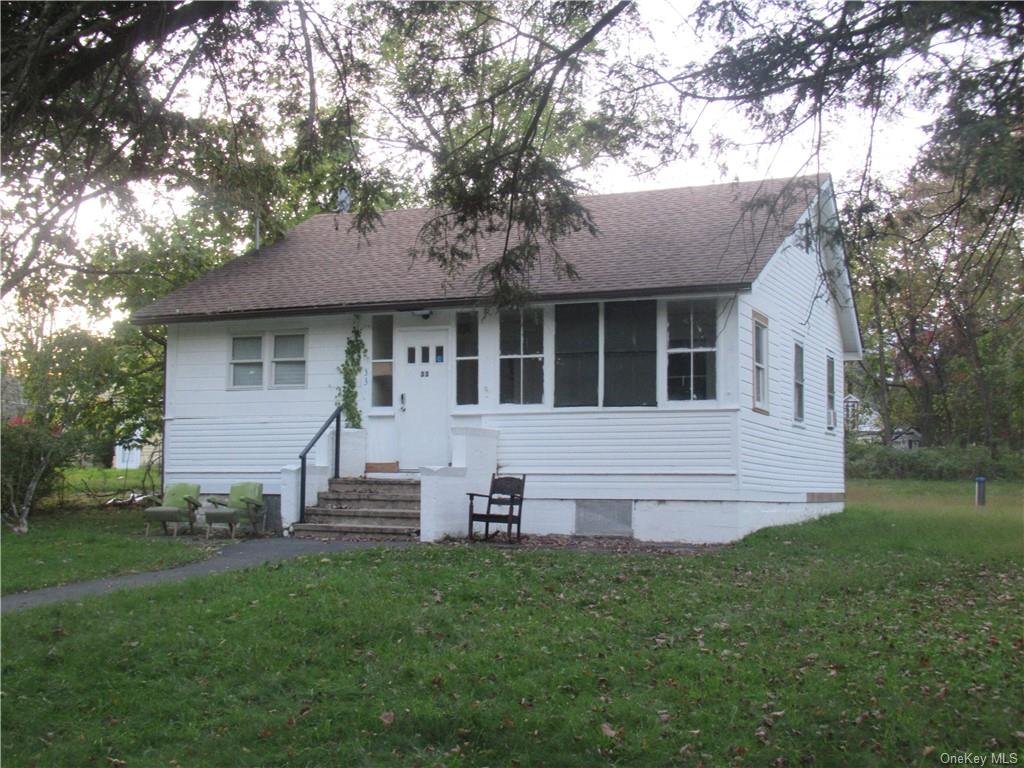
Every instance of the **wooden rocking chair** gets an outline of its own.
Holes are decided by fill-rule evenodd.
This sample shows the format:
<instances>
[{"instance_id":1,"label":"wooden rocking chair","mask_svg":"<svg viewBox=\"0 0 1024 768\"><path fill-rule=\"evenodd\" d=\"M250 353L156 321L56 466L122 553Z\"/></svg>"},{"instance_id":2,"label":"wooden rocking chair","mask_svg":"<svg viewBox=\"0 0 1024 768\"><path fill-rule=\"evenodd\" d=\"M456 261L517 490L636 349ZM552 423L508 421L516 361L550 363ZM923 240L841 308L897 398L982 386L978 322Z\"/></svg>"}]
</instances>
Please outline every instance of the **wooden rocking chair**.
<instances>
[{"instance_id":1,"label":"wooden rocking chair","mask_svg":"<svg viewBox=\"0 0 1024 768\"><path fill-rule=\"evenodd\" d=\"M469 501L469 527L468 536L470 540L474 540L474 523L481 522L485 523L484 541L498 534L497 526L503 525L507 527L508 541L512 540L512 526L516 526L516 539L519 540L521 535L521 520L526 475L501 475L493 474L488 494L468 493ZM474 512L474 498L487 498L486 510L482 512ZM491 523L496 523L496 531L490 535L489 527Z\"/></svg>"}]
</instances>

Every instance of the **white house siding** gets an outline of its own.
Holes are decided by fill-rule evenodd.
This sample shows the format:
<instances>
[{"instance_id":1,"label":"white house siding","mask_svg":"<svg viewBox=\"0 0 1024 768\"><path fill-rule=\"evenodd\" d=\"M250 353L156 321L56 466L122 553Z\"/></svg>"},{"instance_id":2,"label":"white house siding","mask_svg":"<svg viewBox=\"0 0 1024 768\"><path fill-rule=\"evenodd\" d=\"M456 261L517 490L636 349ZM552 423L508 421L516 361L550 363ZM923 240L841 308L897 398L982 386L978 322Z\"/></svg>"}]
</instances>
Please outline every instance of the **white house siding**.
<instances>
[{"instance_id":1,"label":"white house siding","mask_svg":"<svg viewBox=\"0 0 1024 768\"><path fill-rule=\"evenodd\" d=\"M843 389L843 347L834 299L822 281L817 254L805 250L795 234L786 241L755 282L750 293L739 297L739 340L740 380L739 481L744 497L751 500L805 502L809 493L842 493L844 489L842 399ZM767 414L753 410L753 316L755 312L768 318L768 369L769 389ZM795 422L793 380L794 344L798 342L804 345L804 421ZM835 385L837 422L833 430L826 427L826 360L831 355L835 360Z\"/></svg>"},{"instance_id":2,"label":"white house siding","mask_svg":"<svg viewBox=\"0 0 1024 768\"><path fill-rule=\"evenodd\" d=\"M263 482L265 494L279 494L280 468L297 462L299 453L333 409L340 377L337 368L344 355L344 345L351 326L350 317L324 316L228 322L192 323L168 326L167 397L165 411L165 481L199 483L203 493L225 493L232 482L251 480ZM264 387L257 389L232 389L229 385L231 336L302 331L306 334L306 386L293 388L276 388L265 386L271 372L265 362Z\"/></svg>"}]
</instances>

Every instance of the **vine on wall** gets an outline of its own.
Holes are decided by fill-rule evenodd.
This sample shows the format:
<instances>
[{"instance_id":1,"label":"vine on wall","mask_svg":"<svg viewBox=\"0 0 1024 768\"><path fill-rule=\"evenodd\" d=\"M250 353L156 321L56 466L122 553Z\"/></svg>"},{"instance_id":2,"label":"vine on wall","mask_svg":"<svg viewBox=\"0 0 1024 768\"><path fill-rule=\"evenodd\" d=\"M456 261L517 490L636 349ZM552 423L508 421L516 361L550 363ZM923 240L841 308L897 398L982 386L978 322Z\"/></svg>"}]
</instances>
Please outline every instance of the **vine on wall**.
<instances>
[{"instance_id":1,"label":"vine on wall","mask_svg":"<svg viewBox=\"0 0 1024 768\"><path fill-rule=\"evenodd\" d=\"M359 315L354 317L352 330L347 340L344 361L339 367L342 379L342 384L338 391L336 403L341 406L346 428L362 428L362 417L358 403L358 378L362 369L363 359L366 353L366 347L362 335Z\"/></svg>"}]
</instances>

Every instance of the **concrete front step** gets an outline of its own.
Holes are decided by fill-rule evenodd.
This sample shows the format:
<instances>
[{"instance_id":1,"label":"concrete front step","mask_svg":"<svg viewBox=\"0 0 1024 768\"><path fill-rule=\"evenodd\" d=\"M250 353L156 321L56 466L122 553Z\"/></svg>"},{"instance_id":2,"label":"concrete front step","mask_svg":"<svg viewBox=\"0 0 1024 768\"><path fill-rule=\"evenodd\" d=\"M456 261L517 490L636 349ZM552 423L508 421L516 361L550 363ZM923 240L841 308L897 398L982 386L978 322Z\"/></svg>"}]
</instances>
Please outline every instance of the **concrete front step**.
<instances>
[{"instance_id":1,"label":"concrete front step","mask_svg":"<svg viewBox=\"0 0 1024 768\"><path fill-rule=\"evenodd\" d=\"M419 510L420 498L418 494L416 496L388 494L375 494L362 491L358 492L326 491L318 494L317 507L347 509L355 508L374 509L394 509Z\"/></svg>"},{"instance_id":2,"label":"concrete front step","mask_svg":"<svg viewBox=\"0 0 1024 768\"><path fill-rule=\"evenodd\" d=\"M297 523L292 526L293 535L302 538L308 537L317 538L344 538L348 536L365 535L381 535L405 538L416 537L419 532L419 526L387 525L376 524L372 525L364 524L310 523Z\"/></svg>"},{"instance_id":3,"label":"concrete front step","mask_svg":"<svg viewBox=\"0 0 1024 768\"><path fill-rule=\"evenodd\" d=\"M330 485L332 489L336 487L367 488L411 489L418 493L420 486L420 481L415 479L367 478L341 477L343 478L331 478Z\"/></svg>"},{"instance_id":4,"label":"concrete front step","mask_svg":"<svg viewBox=\"0 0 1024 768\"><path fill-rule=\"evenodd\" d=\"M362 508L340 509L329 507L318 506L306 508L305 521L312 523L363 524L414 525L418 527L420 514L419 510L401 509L368 509Z\"/></svg>"}]
</instances>

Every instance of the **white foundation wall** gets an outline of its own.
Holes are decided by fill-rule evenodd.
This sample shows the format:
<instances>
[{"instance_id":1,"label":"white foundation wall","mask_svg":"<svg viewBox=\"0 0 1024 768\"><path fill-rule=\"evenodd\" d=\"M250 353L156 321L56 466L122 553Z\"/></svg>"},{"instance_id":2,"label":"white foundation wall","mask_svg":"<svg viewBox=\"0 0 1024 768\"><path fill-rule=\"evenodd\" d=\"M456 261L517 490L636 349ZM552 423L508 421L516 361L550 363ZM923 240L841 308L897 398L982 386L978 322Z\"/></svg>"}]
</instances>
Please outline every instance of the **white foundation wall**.
<instances>
[{"instance_id":1,"label":"white foundation wall","mask_svg":"<svg viewBox=\"0 0 1024 768\"><path fill-rule=\"evenodd\" d=\"M682 542L698 544L726 543L736 541L761 528L802 522L843 511L843 502L817 503L746 501L679 500L638 500L630 502L631 530L624 534L638 540L657 542ZM586 533L577 529L577 500L537 498L528 495L523 507L522 532L536 535L551 534L576 535Z\"/></svg>"}]
</instances>

